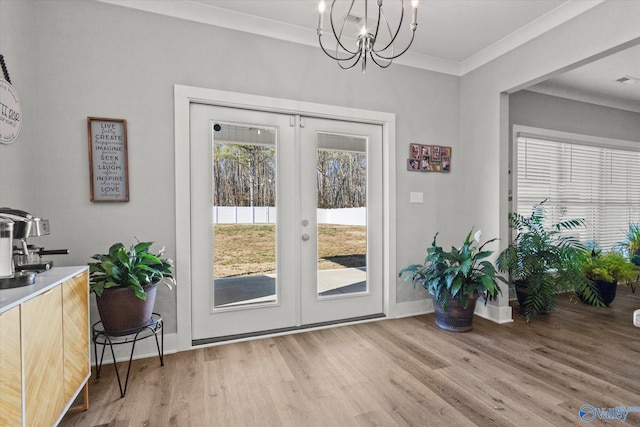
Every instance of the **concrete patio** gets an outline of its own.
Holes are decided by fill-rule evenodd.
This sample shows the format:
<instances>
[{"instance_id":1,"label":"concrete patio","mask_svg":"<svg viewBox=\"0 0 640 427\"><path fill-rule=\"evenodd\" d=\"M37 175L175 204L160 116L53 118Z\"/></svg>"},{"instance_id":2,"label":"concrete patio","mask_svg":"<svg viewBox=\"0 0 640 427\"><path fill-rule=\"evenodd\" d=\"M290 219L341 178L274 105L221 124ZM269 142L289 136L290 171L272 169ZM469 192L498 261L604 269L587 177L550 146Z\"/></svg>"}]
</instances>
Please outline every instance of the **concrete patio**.
<instances>
[{"instance_id":1,"label":"concrete patio","mask_svg":"<svg viewBox=\"0 0 640 427\"><path fill-rule=\"evenodd\" d=\"M254 304L275 301L275 294L276 274L264 274L214 279L214 293L215 307L229 307L237 305ZM318 292L320 296L326 296L362 292L366 291L366 267L348 268L328 270L322 270L318 272Z\"/></svg>"}]
</instances>

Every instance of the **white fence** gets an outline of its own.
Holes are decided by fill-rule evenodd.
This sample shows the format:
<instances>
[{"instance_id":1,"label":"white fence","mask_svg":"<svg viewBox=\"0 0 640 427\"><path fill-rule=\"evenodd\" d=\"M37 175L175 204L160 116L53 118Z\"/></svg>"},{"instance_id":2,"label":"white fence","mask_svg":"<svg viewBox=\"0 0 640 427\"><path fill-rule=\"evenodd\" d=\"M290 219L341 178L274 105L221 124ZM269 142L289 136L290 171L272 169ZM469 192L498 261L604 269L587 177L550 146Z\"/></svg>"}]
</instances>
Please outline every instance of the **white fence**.
<instances>
[{"instance_id":1,"label":"white fence","mask_svg":"<svg viewBox=\"0 0 640 427\"><path fill-rule=\"evenodd\" d=\"M214 224L253 223L276 223L276 207L219 207L215 206L213 210ZM359 208L321 209L317 209L317 219L319 224L361 225L366 225L366 207Z\"/></svg>"}]
</instances>

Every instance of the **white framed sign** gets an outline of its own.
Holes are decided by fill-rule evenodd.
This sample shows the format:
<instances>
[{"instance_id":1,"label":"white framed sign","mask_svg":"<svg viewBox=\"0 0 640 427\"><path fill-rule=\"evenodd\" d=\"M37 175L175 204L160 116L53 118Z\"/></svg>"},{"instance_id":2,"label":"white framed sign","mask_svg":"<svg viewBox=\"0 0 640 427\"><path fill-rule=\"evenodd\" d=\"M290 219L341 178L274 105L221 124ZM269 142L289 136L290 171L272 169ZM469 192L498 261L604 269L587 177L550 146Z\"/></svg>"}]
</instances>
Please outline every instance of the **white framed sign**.
<instances>
[{"instance_id":1,"label":"white framed sign","mask_svg":"<svg viewBox=\"0 0 640 427\"><path fill-rule=\"evenodd\" d=\"M0 143L9 144L13 142L17 137L20 131L21 127L22 114L20 101L16 92L12 85L4 79L0 79Z\"/></svg>"},{"instance_id":2,"label":"white framed sign","mask_svg":"<svg viewBox=\"0 0 640 427\"><path fill-rule=\"evenodd\" d=\"M128 172L127 133L126 119L116 119L87 117L88 129L88 140L91 194L91 202L129 202Z\"/></svg>"}]
</instances>

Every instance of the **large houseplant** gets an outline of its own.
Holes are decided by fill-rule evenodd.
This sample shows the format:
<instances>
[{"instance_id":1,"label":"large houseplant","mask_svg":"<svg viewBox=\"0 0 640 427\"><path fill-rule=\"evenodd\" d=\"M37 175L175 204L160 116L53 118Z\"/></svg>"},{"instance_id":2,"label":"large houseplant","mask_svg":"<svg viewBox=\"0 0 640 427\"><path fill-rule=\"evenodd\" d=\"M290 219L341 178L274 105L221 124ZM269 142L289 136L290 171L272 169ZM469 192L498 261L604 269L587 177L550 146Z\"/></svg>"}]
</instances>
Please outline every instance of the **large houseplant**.
<instances>
[{"instance_id":1,"label":"large houseplant","mask_svg":"<svg viewBox=\"0 0 640 427\"><path fill-rule=\"evenodd\" d=\"M584 225L584 219L569 219L547 226L546 222L545 201L533 206L531 214L526 216L513 212L508 215L509 225L516 233L510 245L497 257L496 264L499 270L508 273L515 288L519 303L527 322L534 320L539 314L552 312L556 304L556 294L560 291L574 291L583 296L590 302L597 304L597 297L594 293L590 284L580 273L580 258L584 252L584 248L576 238L561 234L565 230L572 230Z\"/></svg>"},{"instance_id":2,"label":"large houseplant","mask_svg":"<svg viewBox=\"0 0 640 427\"><path fill-rule=\"evenodd\" d=\"M486 259L494 252L484 249L486 245L497 239L492 239L480 245L480 231L476 232L472 241L472 231L470 231L460 248L452 247L450 251L446 251L436 243L438 232L434 237L432 244L427 250L427 256L422 264L412 264L402 269L399 273L399 277L404 277L404 281L412 281L414 288L418 283L431 294L436 314L436 325L442 329L457 332L464 332L472 329L473 314L478 297L484 297L485 301L495 299L501 291L498 285L497 280L507 282L497 273L493 264Z\"/></svg>"},{"instance_id":3,"label":"large houseplant","mask_svg":"<svg viewBox=\"0 0 640 427\"><path fill-rule=\"evenodd\" d=\"M609 305L615 298L618 284L626 284L636 279L638 272L636 266L629 261L626 257L619 253L612 251L604 253L594 250L589 254L584 256L581 261L580 270L584 277L588 279L593 285L594 289L602 303ZM589 301L580 293L580 298L589 304Z\"/></svg>"},{"instance_id":4,"label":"large houseplant","mask_svg":"<svg viewBox=\"0 0 640 427\"><path fill-rule=\"evenodd\" d=\"M96 295L97 306L105 332L114 335L122 335L146 325L151 319L155 298L158 283L164 283L171 288L174 283L171 260L162 258L164 247L156 254L150 252L150 248L153 242L139 242L130 247L128 251L122 243L117 243L111 246L107 254L96 254L91 257L97 261L89 263L90 281L90 288Z\"/></svg>"}]
</instances>

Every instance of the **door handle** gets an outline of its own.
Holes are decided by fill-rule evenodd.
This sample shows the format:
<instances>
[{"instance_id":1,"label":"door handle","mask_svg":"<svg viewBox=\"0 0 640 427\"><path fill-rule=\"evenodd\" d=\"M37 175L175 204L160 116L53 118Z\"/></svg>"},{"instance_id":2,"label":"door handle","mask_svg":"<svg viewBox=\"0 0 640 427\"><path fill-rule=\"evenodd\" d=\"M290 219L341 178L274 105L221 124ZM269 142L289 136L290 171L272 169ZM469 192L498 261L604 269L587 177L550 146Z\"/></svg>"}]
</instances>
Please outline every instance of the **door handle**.
<instances>
[{"instance_id":1,"label":"door handle","mask_svg":"<svg viewBox=\"0 0 640 427\"><path fill-rule=\"evenodd\" d=\"M301 237L303 241L308 241L310 238L311 237L307 234L303 234Z\"/></svg>"}]
</instances>

